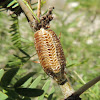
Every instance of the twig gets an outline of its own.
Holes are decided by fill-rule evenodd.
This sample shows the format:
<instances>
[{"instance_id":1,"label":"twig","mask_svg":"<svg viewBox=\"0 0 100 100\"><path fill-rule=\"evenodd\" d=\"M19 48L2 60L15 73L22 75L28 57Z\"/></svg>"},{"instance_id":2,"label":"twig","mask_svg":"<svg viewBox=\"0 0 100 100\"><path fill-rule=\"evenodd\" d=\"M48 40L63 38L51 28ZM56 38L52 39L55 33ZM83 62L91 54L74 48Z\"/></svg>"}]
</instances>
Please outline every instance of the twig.
<instances>
[{"instance_id":1,"label":"twig","mask_svg":"<svg viewBox=\"0 0 100 100\"><path fill-rule=\"evenodd\" d=\"M31 11L29 10L22 0L17 0L20 6L24 12L30 22L33 22L34 18Z\"/></svg>"},{"instance_id":2,"label":"twig","mask_svg":"<svg viewBox=\"0 0 100 100\"><path fill-rule=\"evenodd\" d=\"M79 76L81 75L77 75L79 74L75 71L73 71L77 76L79 78L83 85L87 83L82 79L83 78ZM89 91L95 95L95 94L90 88ZM93 95L89 94L89 95L93 97Z\"/></svg>"},{"instance_id":3,"label":"twig","mask_svg":"<svg viewBox=\"0 0 100 100\"><path fill-rule=\"evenodd\" d=\"M38 4L37 11L37 17L40 18L41 10L41 0L38 0Z\"/></svg>"},{"instance_id":4,"label":"twig","mask_svg":"<svg viewBox=\"0 0 100 100\"><path fill-rule=\"evenodd\" d=\"M65 84L59 85L64 96L64 98L68 98L70 96L74 93L74 90L70 84L68 80L65 81L67 82L63 83Z\"/></svg>"},{"instance_id":5,"label":"twig","mask_svg":"<svg viewBox=\"0 0 100 100\"><path fill-rule=\"evenodd\" d=\"M100 81L100 76L99 76L94 79L90 81L84 85L75 92L70 96L64 100L81 100L81 98L79 96L84 92L89 89L89 88L95 84L99 81ZM75 72L78 76L80 79L81 79L79 75ZM85 83L83 80L81 81L84 83Z\"/></svg>"},{"instance_id":6,"label":"twig","mask_svg":"<svg viewBox=\"0 0 100 100\"><path fill-rule=\"evenodd\" d=\"M26 4L26 5L28 8L32 13L35 19L39 22L41 21L39 19L33 11L31 5L29 5L29 3L25 0L22 1Z\"/></svg>"},{"instance_id":7,"label":"twig","mask_svg":"<svg viewBox=\"0 0 100 100\"><path fill-rule=\"evenodd\" d=\"M40 22L40 21L36 15L34 13L31 8L32 8L28 1L30 0L25 1L27 0L17 0L25 15L29 23L32 30L34 31L35 30L34 25L35 27L36 22Z\"/></svg>"},{"instance_id":8,"label":"twig","mask_svg":"<svg viewBox=\"0 0 100 100\"><path fill-rule=\"evenodd\" d=\"M99 76L95 78L84 85L75 92L74 91L73 96L79 96L88 89L99 81L100 81L100 76Z\"/></svg>"},{"instance_id":9,"label":"twig","mask_svg":"<svg viewBox=\"0 0 100 100\"><path fill-rule=\"evenodd\" d=\"M21 1L23 0L17 0L19 4L26 16L31 27L33 31L36 31L40 29L40 28L44 28L45 29L49 28L49 24L52 19L53 19L52 14L52 9L53 11L54 7L52 7L48 10L47 14L46 14L43 16L39 18L38 18L40 15L40 10L41 10L39 6L38 9L38 17L35 15L31 8L31 7L26 0ZM38 5L40 6L40 1L42 0L40 0ZM24 3L25 1L25 5Z\"/></svg>"}]
</instances>

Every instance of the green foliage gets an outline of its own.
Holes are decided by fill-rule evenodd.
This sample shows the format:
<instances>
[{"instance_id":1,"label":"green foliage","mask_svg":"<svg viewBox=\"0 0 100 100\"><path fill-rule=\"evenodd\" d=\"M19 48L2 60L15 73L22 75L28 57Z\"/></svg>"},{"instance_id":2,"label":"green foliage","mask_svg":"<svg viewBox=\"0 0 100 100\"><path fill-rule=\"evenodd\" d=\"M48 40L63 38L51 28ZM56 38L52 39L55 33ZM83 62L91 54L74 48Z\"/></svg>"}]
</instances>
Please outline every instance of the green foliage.
<instances>
[{"instance_id":1,"label":"green foliage","mask_svg":"<svg viewBox=\"0 0 100 100\"><path fill-rule=\"evenodd\" d=\"M15 90L18 94L28 97L36 97L42 95L44 91L39 89L26 88L15 88Z\"/></svg>"},{"instance_id":2,"label":"green foliage","mask_svg":"<svg viewBox=\"0 0 100 100\"><path fill-rule=\"evenodd\" d=\"M10 83L12 79L16 74L19 69L20 68L13 68L9 70L2 76L0 84L2 87L7 87Z\"/></svg>"},{"instance_id":3,"label":"green foliage","mask_svg":"<svg viewBox=\"0 0 100 100\"><path fill-rule=\"evenodd\" d=\"M21 52L23 55L24 56L20 56L15 54L13 55L11 60L9 61L8 62L6 66L7 67L11 67L16 66L14 67L19 66L21 66L25 64L30 58L30 55L23 49L25 49L22 44L26 42L26 43L30 44L29 43L31 44L31 42L21 37L19 30L18 16L14 14L10 17L12 17L12 21L13 23L10 28L10 31L9 31L11 35L11 40L13 44L14 48L18 49L20 53ZM28 48L27 46L26 50Z\"/></svg>"},{"instance_id":4,"label":"green foliage","mask_svg":"<svg viewBox=\"0 0 100 100\"><path fill-rule=\"evenodd\" d=\"M51 81L49 79L44 85L42 89L44 90L44 93L37 99L40 100L44 100L44 97L46 93L49 88L50 84Z\"/></svg>"},{"instance_id":5,"label":"green foliage","mask_svg":"<svg viewBox=\"0 0 100 100\"><path fill-rule=\"evenodd\" d=\"M4 73L4 70L2 69L0 69L0 81Z\"/></svg>"},{"instance_id":6,"label":"green foliage","mask_svg":"<svg viewBox=\"0 0 100 100\"><path fill-rule=\"evenodd\" d=\"M18 80L19 79L17 79L15 84L14 85L10 82L14 80L11 80L15 78L16 80L16 77L15 77L18 72L18 70L21 70L18 68L11 68L10 70L6 71L4 75L2 77L0 83L0 85L2 92L0 90L0 98L1 96L2 100L7 99L7 100L11 99L9 100L16 100L14 99L23 100L25 99L28 100L28 99L31 100L30 96L31 97L35 97L39 96L41 97L38 97L42 99L40 100L43 100L44 97L47 92L48 88L49 90L50 85L50 81L47 81L44 85L42 89L44 90L42 90L35 87L39 85L39 81L41 80L41 76L38 77L34 80L31 79L31 81L29 81L35 73L31 72ZM55 93L54 92L54 89L52 89L50 93L48 95L49 99L51 97L52 99L51 94ZM0 72L3 72L1 69ZM29 85L24 85L27 84ZM40 96L40 95L41 95L43 96ZM10 98L8 99L6 98Z\"/></svg>"},{"instance_id":7,"label":"green foliage","mask_svg":"<svg viewBox=\"0 0 100 100\"><path fill-rule=\"evenodd\" d=\"M0 91L0 98L1 100L5 100L9 97L7 95Z\"/></svg>"},{"instance_id":8,"label":"green foliage","mask_svg":"<svg viewBox=\"0 0 100 100\"><path fill-rule=\"evenodd\" d=\"M36 88L39 83L40 82L42 77L40 76L38 76L32 83L29 88Z\"/></svg>"},{"instance_id":9,"label":"green foliage","mask_svg":"<svg viewBox=\"0 0 100 100\"><path fill-rule=\"evenodd\" d=\"M48 96L48 100L52 100L53 99L53 95L55 91L54 87L52 87L51 91L50 91Z\"/></svg>"},{"instance_id":10,"label":"green foliage","mask_svg":"<svg viewBox=\"0 0 100 100\"><path fill-rule=\"evenodd\" d=\"M20 15L22 11L22 10L17 2L17 0L1 0L0 3L0 7L3 8L7 9L8 11L8 9L12 11L17 15ZM2 9L1 10L2 12Z\"/></svg>"},{"instance_id":11,"label":"green foliage","mask_svg":"<svg viewBox=\"0 0 100 100\"><path fill-rule=\"evenodd\" d=\"M25 82L36 73L32 72L26 75L16 82L14 86L15 88L20 86Z\"/></svg>"},{"instance_id":12,"label":"green foliage","mask_svg":"<svg viewBox=\"0 0 100 100\"><path fill-rule=\"evenodd\" d=\"M7 6L8 7L16 8L19 4L18 4L17 0L14 0L10 2Z\"/></svg>"},{"instance_id":13,"label":"green foliage","mask_svg":"<svg viewBox=\"0 0 100 100\"><path fill-rule=\"evenodd\" d=\"M18 18L19 17L13 14L12 17L13 24L11 25L10 30L11 38L13 43L15 47L20 48L21 48L21 38L19 30Z\"/></svg>"}]
</instances>

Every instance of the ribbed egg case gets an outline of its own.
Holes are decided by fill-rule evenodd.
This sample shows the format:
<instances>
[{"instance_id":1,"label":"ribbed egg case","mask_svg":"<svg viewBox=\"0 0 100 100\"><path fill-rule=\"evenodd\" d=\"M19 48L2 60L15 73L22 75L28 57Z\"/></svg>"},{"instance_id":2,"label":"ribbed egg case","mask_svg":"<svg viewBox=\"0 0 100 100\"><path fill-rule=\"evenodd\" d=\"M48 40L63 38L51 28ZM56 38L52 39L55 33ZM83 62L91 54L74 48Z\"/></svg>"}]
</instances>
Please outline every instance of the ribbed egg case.
<instances>
[{"instance_id":1,"label":"ribbed egg case","mask_svg":"<svg viewBox=\"0 0 100 100\"><path fill-rule=\"evenodd\" d=\"M34 36L34 40L35 46L39 59L40 63L42 66L44 70L48 75L52 77L59 83L60 83L66 79L64 75L64 67L66 66L66 62L63 50L59 39L55 33L55 32L51 30L47 30L42 28L41 29L35 32Z\"/></svg>"}]
</instances>

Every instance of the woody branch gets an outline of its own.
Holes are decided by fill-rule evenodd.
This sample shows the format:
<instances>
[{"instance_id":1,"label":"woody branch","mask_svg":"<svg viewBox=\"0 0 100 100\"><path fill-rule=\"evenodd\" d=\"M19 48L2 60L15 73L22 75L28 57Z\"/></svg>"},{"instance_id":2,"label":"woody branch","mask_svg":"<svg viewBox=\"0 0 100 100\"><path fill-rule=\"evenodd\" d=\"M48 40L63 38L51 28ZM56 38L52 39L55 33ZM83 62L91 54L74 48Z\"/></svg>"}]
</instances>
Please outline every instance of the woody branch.
<instances>
[{"instance_id":1,"label":"woody branch","mask_svg":"<svg viewBox=\"0 0 100 100\"><path fill-rule=\"evenodd\" d=\"M33 17L32 13L27 7L22 0L17 0L20 6L24 12L30 22L33 22L34 18L34 15Z\"/></svg>"},{"instance_id":2,"label":"woody branch","mask_svg":"<svg viewBox=\"0 0 100 100\"><path fill-rule=\"evenodd\" d=\"M89 88L95 84L100 81L100 76L99 76L95 78L84 85L80 88L74 93L73 92L74 97L75 95L79 96L84 92L89 89Z\"/></svg>"},{"instance_id":3,"label":"woody branch","mask_svg":"<svg viewBox=\"0 0 100 100\"><path fill-rule=\"evenodd\" d=\"M37 11L37 17L40 18L41 10L41 0L38 0L38 4Z\"/></svg>"}]
</instances>

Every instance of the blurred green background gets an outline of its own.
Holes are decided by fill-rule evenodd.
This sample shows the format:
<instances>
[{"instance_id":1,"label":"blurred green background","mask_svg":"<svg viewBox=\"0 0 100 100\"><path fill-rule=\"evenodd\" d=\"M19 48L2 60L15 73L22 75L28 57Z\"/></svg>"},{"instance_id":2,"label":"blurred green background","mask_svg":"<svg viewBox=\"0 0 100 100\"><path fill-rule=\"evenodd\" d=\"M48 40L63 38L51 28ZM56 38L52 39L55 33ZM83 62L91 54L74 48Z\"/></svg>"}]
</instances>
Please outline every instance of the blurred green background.
<instances>
[{"instance_id":1,"label":"blurred green background","mask_svg":"<svg viewBox=\"0 0 100 100\"><path fill-rule=\"evenodd\" d=\"M66 59L67 62L66 71L75 90L76 90L80 87L87 82L100 75L100 0L46 0L46 2L44 5L42 9L42 13L51 6L54 6L55 8L53 12L54 19L51 23L50 25L50 29L54 30L58 37L61 32L61 37L60 39L62 44ZM14 56L13 54L19 55L22 56L22 55L17 48L13 46L11 39L10 27L12 23L12 19L9 14L11 12L7 12L3 11L5 12L0 12L0 69L5 67L8 64L13 65L13 63L17 62L17 60ZM30 72L31 71L35 71L37 72L36 77L41 74L45 77L48 78L43 71L40 65L41 64L36 64L32 62L32 60L36 60L37 62L38 58L34 47L34 38L33 40L34 35L24 15L22 14L21 14L18 19L19 29L21 39L24 50L30 55L32 56L30 60L26 63L24 65L22 68L21 72L26 73ZM82 99L83 100L100 100L100 82L96 84L84 93L81 95ZM54 84L55 88L55 92L53 100L61 100L62 96L59 88L56 83L52 81L53 85ZM46 80L45 80L40 84L44 84ZM37 0L32 0L33 3ZM10 62L8 61L12 61L12 63Z\"/></svg>"}]
</instances>

